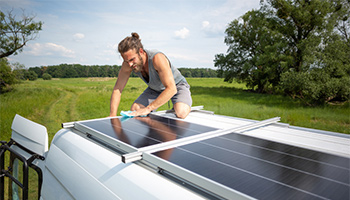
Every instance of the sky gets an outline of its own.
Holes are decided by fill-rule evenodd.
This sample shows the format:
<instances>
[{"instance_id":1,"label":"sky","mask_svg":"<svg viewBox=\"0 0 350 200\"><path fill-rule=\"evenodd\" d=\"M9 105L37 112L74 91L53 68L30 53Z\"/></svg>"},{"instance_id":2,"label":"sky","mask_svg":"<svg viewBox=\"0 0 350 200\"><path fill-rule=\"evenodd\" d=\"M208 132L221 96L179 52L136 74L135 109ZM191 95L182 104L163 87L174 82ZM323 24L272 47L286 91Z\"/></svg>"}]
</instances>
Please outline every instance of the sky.
<instances>
[{"instance_id":1,"label":"sky","mask_svg":"<svg viewBox=\"0 0 350 200\"><path fill-rule=\"evenodd\" d=\"M210 68L215 69L214 64L215 54L226 53L228 47L224 44L225 30L229 23L251 10L260 8L260 0L145 0L141 1L111 0L0 0L0 10L5 13L11 9L20 17L24 11L26 15L35 15L34 22L43 21L43 27L36 39L28 42L21 53L8 57L10 63L22 63L26 68L56 65L64 63L71 64L94 65L121 65L123 60L117 50L118 43L133 32L138 32L145 49L156 49L164 53L176 67L199 68Z\"/></svg>"}]
</instances>

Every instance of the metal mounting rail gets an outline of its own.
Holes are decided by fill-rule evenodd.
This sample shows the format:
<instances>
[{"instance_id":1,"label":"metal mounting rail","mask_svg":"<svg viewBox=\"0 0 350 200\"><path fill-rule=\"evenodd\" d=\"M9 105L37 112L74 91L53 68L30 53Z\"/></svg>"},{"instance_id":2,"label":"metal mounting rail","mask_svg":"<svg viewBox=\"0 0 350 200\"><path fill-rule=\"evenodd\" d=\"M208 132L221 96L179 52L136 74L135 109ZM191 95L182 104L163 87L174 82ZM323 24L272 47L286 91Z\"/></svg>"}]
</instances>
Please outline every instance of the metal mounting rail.
<instances>
[{"instance_id":1,"label":"metal mounting rail","mask_svg":"<svg viewBox=\"0 0 350 200\"><path fill-rule=\"evenodd\" d=\"M212 138L217 137L228 134L233 132L237 132L236 133L245 131L271 124L276 123L280 121L280 117L277 117L269 119L258 122L255 122L245 125L237 127L224 130L217 130L192 136L171 141L157 144L150 146L139 148L138 151L122 155L122 162L127 163L137 161L142 159L144 153L149 153L149 154L160 151L172 148L181 146L192 143L201 141Z\"/></svg>"},{"instance_id":2,"label":"metal mounting rail","mask_svg":"<svg viewBox=\"0 0 350 200\"><path fill-rule=\"evenodd\" d=\"M90 120L76 121L70 122L66 122L61 124L61 127L64 128L74 128L76 124L80 122L84 122L96 120L97 119L92 119ZM191 107L191 112L201 112L209 114L214 114L214 112L210 111L201 110L205 107L203 106L193 106L195 107ZM158 111L154 113L150 113L150 115L155 115L167 113L174 113L174 110L164 110L162 111ZM108 118L119 118L116 116L114 117L105 117ZM101 119L105 119L103 118L98 118Z\"/></svg>"}]
</instances>

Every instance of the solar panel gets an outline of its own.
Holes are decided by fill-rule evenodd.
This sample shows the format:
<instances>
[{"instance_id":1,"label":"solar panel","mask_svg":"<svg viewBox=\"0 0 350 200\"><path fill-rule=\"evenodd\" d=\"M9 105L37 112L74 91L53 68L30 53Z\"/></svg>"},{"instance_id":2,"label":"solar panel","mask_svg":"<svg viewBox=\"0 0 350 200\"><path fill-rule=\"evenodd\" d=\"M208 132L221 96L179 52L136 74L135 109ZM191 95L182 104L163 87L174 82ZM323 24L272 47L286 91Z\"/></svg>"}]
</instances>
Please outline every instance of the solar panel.
<instances>
[{"instance_id":1,"label":"solar panel","mask_svg":"<svg viewBox=\"0 0 350 200\"><path fill-rule=\"evenodd\" d=\"M349 199L349 166L350 160L347 158L314 151L242 135L233 133L221 137L213 138L199 142L171 149L172 154L168 157L167 161L233 189L258 199ZM162 152L157 152L152 154L159 157Z\"/></svg>"},{"instance_id":2,"label":"solar panel","mask_svg":"<svg viewBox=\"0 0 350 200\"><path fill-rule=\"evenodd\" d=\"M212 131L217 129L210 127L187 122L151 115L153 116L148 117L126 118L112 118L79 122L77 127L85 127L84 131L86 131L95 136L100 136L102 135L108 137L107 143L110 140L118 140L131 146L137 148L145 147L179 138L183 138L203 133Z\"/></svg>"},{"instance_id":3,"label":"solar panel","mask_svg":"<svg viewBox=\"0 0 350 200\"><path fill-rule=\"evenodd\" d=\"M109 118L89 121L77 122L74 127L105 144L119 148L125 153L138 153L169 143L216 133L224 132L225 134L202 140L194 140L175 147L171 146L162 149L149 152L145 151L143 155L136 159L142 159L145 163L153 165L158 168L160 173L188 183L204 191L211 192L219 198L230 198L237 193L239 197L246 195L254 198L263 199L349 199L350 191L349 171L350 158L338 156L257 138L227 130L221 130L207 126L155 115L149 117L139 118Z\"/></svg>"}]
</instances>

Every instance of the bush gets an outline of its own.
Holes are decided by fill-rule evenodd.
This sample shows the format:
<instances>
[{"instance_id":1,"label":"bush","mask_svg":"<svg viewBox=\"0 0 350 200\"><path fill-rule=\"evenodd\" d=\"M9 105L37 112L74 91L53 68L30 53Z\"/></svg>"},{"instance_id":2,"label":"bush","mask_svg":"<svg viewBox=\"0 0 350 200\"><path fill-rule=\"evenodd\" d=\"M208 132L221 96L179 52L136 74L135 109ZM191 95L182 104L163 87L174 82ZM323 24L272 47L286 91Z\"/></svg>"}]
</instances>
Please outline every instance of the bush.
<instances>
[{"instance_id":1,"label":"bush","mask_svg":"<svg viewBox=\"0 0 350 200\"><path fill-rule=\"evenodd\" d=\"M0 93L3 93L12 90L12 85L16 83L17 81L16 77L11 68L6 58L2 58L1 60L0 58Z\"/></svg>"},{"instance_id":2,"label":"bush","mask_svg":"<svg viewBox=\"0 0 350 200\"><path fill-rule=\"evenodd\" d=\"M18 80L27 80L25 78L25 74L26 70L24 69L15 69L14 71L15 75Z\"/></svg>"},{"instance_id":3,"label":"bush","mask_svg":"<svg viewBox=\"0 0 350 200\"><path fill-rule=\"evenodd\" d=\"M285 93L289 95L293 98L303 98L303 90L304 90L306 86L306 82L305 80L309 79L309 75L306 73L298 73L294 71L290 71L285 73L281 75L281 81L280 86Z\"/></svg>"},{"instance_id":4,"label":"bush","mask_svg":"<svg viewBox=\"0 0 350 200\"><path fill-rule=\"evenodd\" d=\"M48 73L44 73L42 76L43 80L51 80L52 78L53 77L49 74Z\"/></svg>"},{"instance_id":5,"label":"bush","mask_svg":"<svg viewBox=\"0 0 350 200\"><path fill-rule=\"evenodd\" d=\"M305 102L310 105L321 104L333 101L348 101L350 98L350 84L349 77L345 76L341 77L333 77L328 73L321 69L314 69L309 72L304 72L300 73L290 71L285 73L281 76L281 82L280 86L284 91L287 94L295 98L301 99Z\"/></svg>"},{"instance_id":6,"label":"bush","mask_svg":"<svg viewBox=\"0 0 350 200\"><path fill-rule=\"evenodd\" d=\"M26 72L25 70L24 76L25 80L28 80L33 81L37 79L38 77L38 76L34 71L28 70Z\"/></svg>"}]
</instances>

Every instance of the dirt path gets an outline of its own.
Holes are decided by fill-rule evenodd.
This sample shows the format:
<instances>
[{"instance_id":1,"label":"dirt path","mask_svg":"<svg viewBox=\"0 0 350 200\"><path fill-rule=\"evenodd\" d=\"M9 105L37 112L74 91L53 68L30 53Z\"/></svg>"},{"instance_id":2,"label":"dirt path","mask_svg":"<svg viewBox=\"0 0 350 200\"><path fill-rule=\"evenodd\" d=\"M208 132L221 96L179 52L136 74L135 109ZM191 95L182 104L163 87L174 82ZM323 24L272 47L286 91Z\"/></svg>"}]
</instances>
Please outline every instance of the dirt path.
<instances>
[{"instance_id":1,"label":"dirt path","mask_svg":"<svg viewBox=\"0 0 350 200\"><path fill-rule=\"evenodd\" d=\"M45 115L45 122L49 135L53 135L61 128L61 124L65 122L76 121L79 117L79 116L76 110L76 103L78 96L77 92L68 89L60 88L58 89L62 92L59 98L50 105L49 109Z\"/></svg>"}]
</instances>

